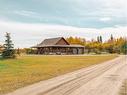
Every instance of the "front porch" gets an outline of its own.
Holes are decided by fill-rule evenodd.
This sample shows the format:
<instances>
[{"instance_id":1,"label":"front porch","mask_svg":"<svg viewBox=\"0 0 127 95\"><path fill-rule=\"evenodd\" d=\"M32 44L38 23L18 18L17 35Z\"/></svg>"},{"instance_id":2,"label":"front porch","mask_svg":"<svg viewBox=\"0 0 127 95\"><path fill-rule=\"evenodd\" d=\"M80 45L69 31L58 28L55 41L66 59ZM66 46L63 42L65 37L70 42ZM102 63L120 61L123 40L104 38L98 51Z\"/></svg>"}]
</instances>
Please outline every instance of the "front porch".
<instances>
[{"instance_id":1,"label":"front porch","mask_svg":"<svg viewBox=\"0 0 127 95\"><path fill-rule=\"evenodd\" d=\"M83 54L84 53L84 49L80 47L79 48L73 47L39 47L41 48L37 48L37 54L59 54L57 55L66 54L68 55L71 54L69 55L74 54Z\"/></svg>"}]
</instances>

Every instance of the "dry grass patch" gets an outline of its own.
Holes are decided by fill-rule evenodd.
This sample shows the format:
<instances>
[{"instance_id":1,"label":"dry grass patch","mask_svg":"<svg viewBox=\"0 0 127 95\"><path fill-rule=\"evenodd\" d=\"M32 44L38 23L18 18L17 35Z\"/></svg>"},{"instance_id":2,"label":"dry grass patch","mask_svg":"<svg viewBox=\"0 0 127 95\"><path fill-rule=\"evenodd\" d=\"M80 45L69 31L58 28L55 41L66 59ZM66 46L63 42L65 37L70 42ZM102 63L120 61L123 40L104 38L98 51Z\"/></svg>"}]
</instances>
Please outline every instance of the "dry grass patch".
<instances>
[{"instance_id":1,"label":"dry grass patch","mask_svg":"<svg viewBox=\"0 0 127 95\"><path fill-rule=\"evenodd\" d=\"M116 55L110 55L108 56L22 56L16 59L0 60L0 94L10 92L18 88L34 83L39 81L44 80L69 72L82 68L90 66L96 64L98 64L105 61L110 60L116 57Z\"/></svg>"}]
</instances>

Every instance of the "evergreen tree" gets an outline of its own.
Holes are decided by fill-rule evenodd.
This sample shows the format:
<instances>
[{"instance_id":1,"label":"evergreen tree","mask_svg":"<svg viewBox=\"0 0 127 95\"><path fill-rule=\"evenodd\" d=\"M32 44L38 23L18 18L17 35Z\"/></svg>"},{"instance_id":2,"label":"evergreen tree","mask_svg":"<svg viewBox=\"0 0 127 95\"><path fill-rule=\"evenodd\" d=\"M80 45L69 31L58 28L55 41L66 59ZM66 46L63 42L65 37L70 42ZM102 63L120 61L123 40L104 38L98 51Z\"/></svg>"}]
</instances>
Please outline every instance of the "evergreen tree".
<instances>
[{"instance_id":1,"label":"evergreen tree","mask_svg":"<svg viewBox=\"0 0 127 95\"><path fill-rule=\"evenodd\" d=\"M100 39L98 35L97 40L97 42L100 42Z\"/></svg>"},{"instance_id":2,"label":"evergreen tree","mask_svg":"<svg viewBox=\"0 0 127 95\"><path fill-rule=\"evenodd\" d=\"M110 40L113 41L114 39L112 33L111 36Z\"/></svg>"},{"instance_id":3,"label":"evergreen tree","mask_svg":"<svg viewBox=\"0 0 127 95\"><path fill-rule=\"evenodd\" d=\"M102 36L97 36L97 42L102 43Z\"/></svg>"},{"instance_id":4,"label":"evergreen tree","mask_svg":"<svg viewBox=\"0 0 127 95\"><path fill-rule=\"evenodd\" d=\"M5 38L6 36L5 44L4 45L4 49L2 54L3 58L14 58L15 56L14 44L12 42L10 35L10 33L6 33Z\"/></svg>"},{"instance_id":5,"label":"evergreen tree","mask_svg":"<svg viewBox=\"0 0 127 95\"><path fill-rule=\"evenodd\" d=\"M100 36L99 40L102 44L103 40L102 42L102 36Z\"/></svg>"}]
</instances>

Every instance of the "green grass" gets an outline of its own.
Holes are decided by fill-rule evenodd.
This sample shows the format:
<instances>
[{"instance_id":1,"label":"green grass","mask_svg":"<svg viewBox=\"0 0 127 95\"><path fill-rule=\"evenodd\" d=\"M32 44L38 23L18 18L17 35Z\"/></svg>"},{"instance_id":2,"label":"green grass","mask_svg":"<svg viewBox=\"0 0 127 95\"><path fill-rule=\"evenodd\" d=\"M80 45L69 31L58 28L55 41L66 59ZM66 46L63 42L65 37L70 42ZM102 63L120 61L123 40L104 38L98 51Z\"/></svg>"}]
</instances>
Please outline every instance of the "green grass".
<instances>
[{"instance_id":1,"label":"green grass","mask_svg":"<svg viewBox=\"0 0 127 95\"><path fill-rule=\"evenodd\" d=\"M0 60L0 94L10 92L18 88L34 83L39 81L44 80L69 72L82 68L90 66L96 64L112 59L116 57L116 55L111 55L107 56L106 55L102 56L22 56L18 58L14 59Z\"/></svg>"}]
</instances>

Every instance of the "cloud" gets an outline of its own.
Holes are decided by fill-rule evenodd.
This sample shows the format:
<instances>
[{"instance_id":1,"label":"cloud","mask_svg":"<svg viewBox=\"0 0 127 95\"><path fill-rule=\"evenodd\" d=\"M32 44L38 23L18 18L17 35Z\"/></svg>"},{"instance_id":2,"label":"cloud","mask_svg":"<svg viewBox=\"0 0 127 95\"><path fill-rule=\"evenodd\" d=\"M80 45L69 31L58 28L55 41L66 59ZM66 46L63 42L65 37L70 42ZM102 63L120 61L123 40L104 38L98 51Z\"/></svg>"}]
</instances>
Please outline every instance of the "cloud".
<instances>
[{"instance_id":1,"label":"cloud","mask_svg":"<svg viewBox=\"0 0 127 95\"><path fill-rule=\"evenodd\" d=\"M14 11L13 12L13 13L19 15L29 17L34 17L39 18L39 14L35 12L31 11L21 10L16 10Z\"/></svg>"},{"instance_id":2,"label":"cloud","mask_svg":"<svg viewBox=\"0 0 127 95\"><path fill-rule=\"evenodd\" d=\"M83 28L68 26L61 25L47 24L42 24L40 23L36 24L22 23L12 22L8 22L0 21L0 42L3 42L4 40L4 36L5 32L10 32L12 36L12 38L14 42L16 47L29 47L31 46L39 43L46 38L60 37L60 36L64 37L75 36L86 38L88 40L92 39L93 37L95 40L98 35L102 35L103 36L103 40L105 40L109 38L112 33L114 35L112 36L118 37L122 36L123 37L127 36L127 26L124 27L122 26L117 25L117 27L101 28L102 29L90 28Z\"/></svg>"},{"instance_id":3,"label":"cloud","mask_svg":"<svg viewBox=\"0 0 127 95\"><path fill-rule=\"evenodd\" d=\"M104 17L99 19L101 20L99 21L108 22L106 21L111 21L111 18L109 17Z\"/></svg>"},{"instance_id":4,"label":"cloud","mask_svg":"<svg viewBox=\"0 0 127 95\"><path fill-rule=\"evenodd\" d=\"M18 22L35 23L40 23L57 24L73 26L78 27L92 27L96 28L113 27L117 24L118 25L124 26L127 25L127 21L125 21L127 18L127 11L126 13L127 7L127 0L31 0L27 0L24 2L23 0L19 1L15 1L13 0L11 1L7 0L3 0L5 1L0 1L0 18L3 19L7 19ZM109 22L111 23L106 23Z\"/></svg>"}]
</instances>

